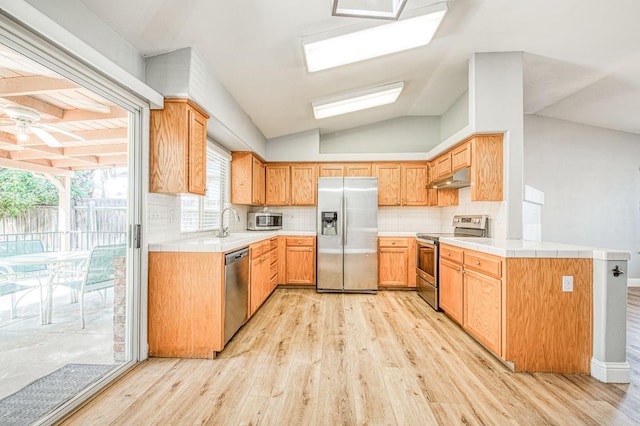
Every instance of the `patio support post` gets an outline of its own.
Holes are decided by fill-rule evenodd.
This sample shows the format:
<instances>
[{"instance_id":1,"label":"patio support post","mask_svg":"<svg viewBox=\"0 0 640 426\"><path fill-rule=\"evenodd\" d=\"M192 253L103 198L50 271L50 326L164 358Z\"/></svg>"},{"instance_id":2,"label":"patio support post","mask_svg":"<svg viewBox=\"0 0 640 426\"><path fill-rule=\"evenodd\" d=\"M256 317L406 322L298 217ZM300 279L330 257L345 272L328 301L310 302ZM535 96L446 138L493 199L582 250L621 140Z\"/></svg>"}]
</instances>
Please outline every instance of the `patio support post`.
<instances>
[{"instance_id":1,"label":"patio support post","mask_svg":"<svg viewBox=\"0 0 640 426\"><path fill-rule=\"evenodd\" d=\"M71 212L71 176L60 176L59 179L52 175L44 174L45 178L53 184L58 189L58 231L61 235L59 251L67 251L71 249L70 244Z\"/></svg>"}]
</instances>

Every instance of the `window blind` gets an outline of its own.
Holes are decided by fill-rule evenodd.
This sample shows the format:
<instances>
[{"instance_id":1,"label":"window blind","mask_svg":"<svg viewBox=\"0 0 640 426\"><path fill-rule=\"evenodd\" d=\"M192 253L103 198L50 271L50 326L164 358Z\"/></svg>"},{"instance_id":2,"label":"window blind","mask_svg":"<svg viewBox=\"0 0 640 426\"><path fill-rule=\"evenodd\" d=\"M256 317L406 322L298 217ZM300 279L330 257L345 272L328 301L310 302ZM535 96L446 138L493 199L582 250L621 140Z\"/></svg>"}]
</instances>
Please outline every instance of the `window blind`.
<instances>
[{"instance_id":1,"label":"window blind","mask_svg":"<svg viewBox=\"0 0 640 426\"><path fill-rule=\"evenodd\" d=\"M181 232L191 232L213 230L219 227L220 211L229 203L230 197L230 187L229 183L230 175L230 155L210 141L207 145L207 155L206 166L207 170L206 183L207 192L204 197L188 194L181 195Z\"/></svg>"}]
</instances>

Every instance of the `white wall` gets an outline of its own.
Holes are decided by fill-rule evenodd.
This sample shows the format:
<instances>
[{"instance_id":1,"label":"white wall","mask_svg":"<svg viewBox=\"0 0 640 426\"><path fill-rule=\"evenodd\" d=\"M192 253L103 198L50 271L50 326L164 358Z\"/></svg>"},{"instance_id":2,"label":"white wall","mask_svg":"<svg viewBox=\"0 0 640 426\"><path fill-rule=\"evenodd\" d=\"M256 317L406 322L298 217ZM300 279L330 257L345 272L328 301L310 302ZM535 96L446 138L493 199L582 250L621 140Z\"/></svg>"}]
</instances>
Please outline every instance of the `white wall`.
<instances>
[{"instance_id":1,"label":"white wall","mask_svg":"<svg viewBox=\"0 0 640 426\"><path fill-rule=\"evenodd\" d=\"M369 125L323 135L320 136L320 154L353 153L407 153L414 152L423 153L440 143L440 117L426 116L403 116Z\"/></svg>"},{"instance_id":2,"label":"white wall","mask_svg":"<svg viewBox=\"0 0 640 426\"><path fill-rule=\"evenodd\" d=\"M439 140L433 136L439 131L438 117L402 117L327 135L320 135L319 130L315 129L267 140L267 154L265 160L270 161L378 161L411 160L425 160L427 151ZM399 147L410 150L405 152Z\"/></svg>"},{"instance_id":3,"label":"white wall","mask_svg":"<svg viewBox=\"0 0 640 426\"><path fill-rule=\"evenodd\" d=\"M189 97L210 114L207 128L208 134L229 150L238 151L253 151L264 157L266 153L266 140L247 114L242 109L233 97L217 79L213 71L197 52L192 48L186 48L146 58L146 83L160 92L166 97Z\"/></svg>"},{"instance_id":4,"label":"white wall","mask_svg":"<svg viewBox=\"0 0 640 426\"><path fill-rule=\"evenodd\" d=\"M441 117L440 139L443 141L454 135L455 133L469 125L469 92L465 91L449 108Z\"/></svg>"},{"instance_id":5,"label":"white wall","mask_svg":"<svg viewBox=\"0 0 640 426\"><path fill-rule=\"evenodd\" d=\"M43 13L115 63L139 79L144 81L144 58L138 51L121 37L110 27L103 22L78 0L27 0L25 1ZM18 0L10 0L15 3L21 2Z\"/></svg>"},{"instance_id":6,"label":"white wall","mask_svg":"<svg viewBox=\"0 0 640 426\"><path fill-rule=\"evenodd\" d=\"M470 123L474 133L504 132L504 197L506 205L505 237L518 239L522 237L523 163L523 52L502 52L500 53L474 53L470 61L469 68L469 109Z\"/></svg>"},{"instance_id":7,"label":"white wall","mask_svg":"<svg viewBox=\"0 0 640 426\"><path fill-rule=\"evenodd\" d=\"M526 184L536 188L544 193L544 204L542 208L542 240L577 244L631 251L628 278L640 279L640 164L640 136L632 134L531 115L526 115L524 122L524 179Z\"/></svg>"}]
</instances>

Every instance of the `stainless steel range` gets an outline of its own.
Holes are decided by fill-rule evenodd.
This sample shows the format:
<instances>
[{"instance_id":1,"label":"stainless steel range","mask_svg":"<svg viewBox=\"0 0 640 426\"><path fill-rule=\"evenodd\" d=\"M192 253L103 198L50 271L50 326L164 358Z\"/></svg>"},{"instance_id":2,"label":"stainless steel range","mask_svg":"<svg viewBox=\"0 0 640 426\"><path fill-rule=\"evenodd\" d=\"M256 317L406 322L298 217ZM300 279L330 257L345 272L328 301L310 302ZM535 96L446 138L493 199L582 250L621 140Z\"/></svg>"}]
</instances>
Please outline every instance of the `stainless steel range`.
<instances>
[{"instance_id":1,"label":"stainless steel range","mask_svg":"<svg viewBox=\"0 0 640 426\"><path fill-rule=\"evenodd\" d=\"M416 256L416 282L418 294L437 311L439 307L439 241L441 237L488 237L488 216L484 215L455 215L453 218L454 233L420 233L416 234L417 239Z\"/></svg>"}]
</instances>

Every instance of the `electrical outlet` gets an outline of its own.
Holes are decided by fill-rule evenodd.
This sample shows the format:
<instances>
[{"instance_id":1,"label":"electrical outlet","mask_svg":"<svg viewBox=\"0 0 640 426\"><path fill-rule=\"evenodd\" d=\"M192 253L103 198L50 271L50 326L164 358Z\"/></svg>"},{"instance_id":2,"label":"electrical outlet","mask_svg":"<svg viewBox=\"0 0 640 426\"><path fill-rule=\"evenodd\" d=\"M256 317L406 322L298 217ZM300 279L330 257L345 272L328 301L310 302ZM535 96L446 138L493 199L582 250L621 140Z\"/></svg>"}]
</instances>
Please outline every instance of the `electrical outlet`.
<instances>
[{"instance_id":1,"label":"electrical outlet","mask_svg":"<svg viewBox=\"0 0 640 426\"><path fill-rule=\"evenodd\" d=\"M562 288L563 292L573 292L573 276L563 276L562 281Z\"/></svg>"}]
</instances>

